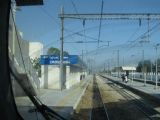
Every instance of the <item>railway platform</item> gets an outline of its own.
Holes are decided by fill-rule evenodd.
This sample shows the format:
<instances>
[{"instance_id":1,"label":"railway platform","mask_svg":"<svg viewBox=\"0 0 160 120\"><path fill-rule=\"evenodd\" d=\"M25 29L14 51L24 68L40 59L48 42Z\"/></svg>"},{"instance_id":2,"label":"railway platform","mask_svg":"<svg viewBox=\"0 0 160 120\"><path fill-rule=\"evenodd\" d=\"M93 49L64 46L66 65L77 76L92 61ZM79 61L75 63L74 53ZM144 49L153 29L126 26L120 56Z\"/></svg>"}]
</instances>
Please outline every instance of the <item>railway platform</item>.
<instances>
[{"instance_id":1,"label":"railway platform","mask_svg":"<svg viewBox=\"0 0 160 120\"><path fill-rule=\"evenodd\" d=\"M58 114L62 116L68 120L70 119L72 114L77 106L87 87L89 82L92 78L92 76L88 76L83 80L81 80L81 82L73 86L72 88L63 90L62 91L58 90L45 89L41 89L39 95L38 95L41 102L49 107L53 110L57 112ZM39 120L43 120L41 115L38 112L38 115L35 115L37 113L33 112L30 112L34 107L30 100L29 101L28 97L17 97L16 99L16 103L18 107L18 110L22 116L23 117L26 119L28 119L32 118L34 120L33 118L35 118L35 120L37 119L36 117L38 116Z\"/></svg>"},{"instance_id":2,"label":"railway platform","mask_svg":"<svg viewBox=\"0 0 160 120\"><path fill-rule=\"evenodd\" d=\"M157 86L157 89L156 86L153 84L146 83L144 82L135 81L133 80L132 82L132 79L129 79L127 83L121 81L123 80L121 78L105 75L102 76L105 77L120 84L129 89L135 92L140 94L141 95L149 97L152 99L156 100L154 101L159 101L160 99L160 86Z\"/></svg>"}]
</instances>

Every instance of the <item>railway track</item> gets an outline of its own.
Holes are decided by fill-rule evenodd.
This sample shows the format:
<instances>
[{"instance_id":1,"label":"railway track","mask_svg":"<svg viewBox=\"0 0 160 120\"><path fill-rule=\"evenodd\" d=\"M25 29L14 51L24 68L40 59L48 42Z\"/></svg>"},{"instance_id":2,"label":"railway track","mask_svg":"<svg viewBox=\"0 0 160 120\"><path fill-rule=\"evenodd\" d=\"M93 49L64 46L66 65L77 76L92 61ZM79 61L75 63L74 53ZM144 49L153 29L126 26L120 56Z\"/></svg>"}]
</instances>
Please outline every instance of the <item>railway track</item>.
<instances>
[{"instance_id":1,"label":"railway track","mask_svg":"<svg viewBox=\"0 0 160 120\"><path fill-rule=\"evenodd\" d=\"M96 81L96 77L94 75L93 80L93 100L92 105L93 103L93 108L91 109L90 116L90 120L109 120L109 115L108 117L107 109L103 101L102 96L99 89L98 85Z\"/></svg>"},{"instance_id":2,"label":"railway track","mask_svg":"<svg viewBox=\"0 0 160 120\"><path fill-rule=\"evenodd\" d=\"M137 109L145 115L147 119L152 120L160 120L160 113L155 110L154 109L154 108L150 106L145 104L143 101L143 99L138 99L132 94L131 94L124 89L119 85L118 85L112 81L110 81L107 79L109 82L106 83L115 90L121 95L128 101L130 101L131 104L134 104ZM105 79L104 77L103 80Z\"/></svg>"}]
</instances>

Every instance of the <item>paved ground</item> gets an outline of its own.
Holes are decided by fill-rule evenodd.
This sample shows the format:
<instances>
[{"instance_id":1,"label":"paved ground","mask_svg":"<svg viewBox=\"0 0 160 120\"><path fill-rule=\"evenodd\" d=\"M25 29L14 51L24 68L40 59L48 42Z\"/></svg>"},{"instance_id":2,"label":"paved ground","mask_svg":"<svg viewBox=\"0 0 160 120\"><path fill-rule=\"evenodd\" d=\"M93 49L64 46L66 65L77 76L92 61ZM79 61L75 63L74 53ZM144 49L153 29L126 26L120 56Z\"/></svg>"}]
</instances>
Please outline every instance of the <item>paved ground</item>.
<instances>
[{"instance_id":1,"label":"paved ground","mask_svg":"<svg viewBox=\"0 0 160 120\"><path fill-rule=\"evenodd\" d=\"M45 89L41 89L40 92L39 97L42 102L46 105L50 107L52 109L58 112L59 114L68 119L70 119L71 115L72 115L73 111L77 106L79 102L82 95L83 95L86 88L89 80L92 79L92 76L87 76L85 80L83 80L79 83L75 85L71 88L67 90L63 90L61 91L57 90ZM34 118L37 120L37 119L37 115L39 119L38 120L43 120L40 114L38 114L35 112L27 112L31 109L34 108L34 107L30 100L26 97L17 97L16 100L16 104L18 105L18 109L20 112L26 119L27 120L31 119L34 120Z\"/></svg>"}]
</instances>

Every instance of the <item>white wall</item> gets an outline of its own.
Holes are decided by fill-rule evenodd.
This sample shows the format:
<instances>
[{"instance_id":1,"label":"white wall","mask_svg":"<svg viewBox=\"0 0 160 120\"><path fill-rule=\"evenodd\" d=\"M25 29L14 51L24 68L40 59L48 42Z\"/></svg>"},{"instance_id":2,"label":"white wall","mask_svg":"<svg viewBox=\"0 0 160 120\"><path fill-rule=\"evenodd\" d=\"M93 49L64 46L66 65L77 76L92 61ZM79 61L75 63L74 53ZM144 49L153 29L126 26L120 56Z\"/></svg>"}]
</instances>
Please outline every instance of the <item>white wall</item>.
<instances>
[{"instance_id":1,"label":"white wall","mask_svg":"<svg viewBox=\"0 0 160 120\"><path fill-rule=\"evenodd\" d=\"M42 75L41 88L50 89L61 89L61 84L62 84L60 80L60 70L59 65L42 65ZM74 85L80 82L80 77L82 74L80 69L74 66L64 66L64 81L62 82L65 82L66 89L68 89Z\"/></svg>"},{"instance_id":2,"label":"white wall","mask_svg":"<svg viewBox=\"0 0 160 120\"><path fill-rule=\"evenodd\" d=\"M59 84L61 84L60 79L60 74L59 76L60 72L59 66L55 66L54 64L54 67L50 65L49 67L48 65L48 72L49 70L48 75L48 88L51 89L61 89L61 85Z\"/></svg>"},{"instance_id":3,"label":"white wall","mask_svg":"<svg viewBox=\"0 0 160 120\"><path fill-rule=\"evenodd\" d=\"M75 73L70 73L67 78L66 83L66 88L68 89L74 85L80 82L80 77L81 73L79 72Z\"/></svg>"},{"instance_id":4,"label":"white wall","mask_svg":"<svg viewBox=\"0 0 160 120\"><path fill-rule=\"evenodd\" d=\"M41 69L42 73L41 73L42 75L41 88L50 89L61 89L60 75L58 74L60 73L59 66L57 65L42 65Z\"/></svg>"},{"instance_id":5,"label":"white wall","mask_svg":"<svg viewBox=\"0 0 160 120\"><path fill-rule=\"evenodd\" d=\"M68 89L74 85L80 82L80 77L82 74L82 69L76 66L72 66L74 65L70 66L66 66L66 74L67 72L66 77L67 77L66 80L66 88Z\"/></svg>"},{"instance_id":6,"label":"white wall","mask_svg":"<svg viewBox=\"0 0 160 120\"><path fill-rule=\"evenodd\" d=\"M42 56L43 52L43 44L39 42L29 42L29 54L30 58L34 59L34 58L38 57L39 58L41 54Z\"/></svg>"}]
</instances>

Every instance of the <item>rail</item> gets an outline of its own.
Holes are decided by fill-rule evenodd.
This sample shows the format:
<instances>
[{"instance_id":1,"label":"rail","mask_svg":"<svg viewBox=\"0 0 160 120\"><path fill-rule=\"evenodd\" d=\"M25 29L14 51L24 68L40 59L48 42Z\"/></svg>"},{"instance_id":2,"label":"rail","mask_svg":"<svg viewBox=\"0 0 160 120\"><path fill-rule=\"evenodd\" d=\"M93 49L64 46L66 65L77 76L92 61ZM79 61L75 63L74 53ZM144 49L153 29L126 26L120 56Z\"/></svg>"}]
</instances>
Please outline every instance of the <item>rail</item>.
<instances>
[{"instance_id":1,"label":"rail","mask_svg":"<svg viewBox=\"0 0 160 120\"><path fill-rule=\"evenodd\" d=\"M132 101L132 102L136 107L136 108L144 114L148 119L153 120L155 119L151 116L154 114L156 114L160 115L155 109L150 106L146 105L143 101L144 100L141 100L137 99L137 98L126 91L127 90L121 89L121 86L115 82L110 80L111 79L106 79L112 83L113 84L107 84L111 87L124 97L127 99L125 100L131 101ZM105 79L107 78L102 77Z\"/></svg>"},{"instance_id":2,"label":"rail","mask_svg":"<svg viewBox=\"0 0 160 120\"><path fill-rule=\"evenodd\" d=\"M105 105L102 98L102 95L98 86L98 83L96 82L96 78L94 75L93 80L93 91L94 89L93 93L97 95L94 96L98 96L99 99L102 104L102 107L98 109L98 112L94 107L94 105L92 109L91 108L90 116L90 120L96 120L95 116L97 115L95 114L99 114L97 113L102 112L104 116L102 116L102 113L101 116L102 117L104 117L100 119L109 120L109 118L106 106Z\"/></svg>"}]
</instances>

